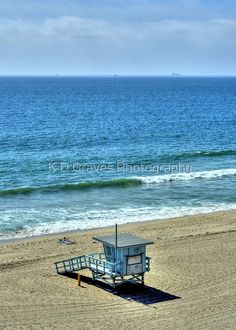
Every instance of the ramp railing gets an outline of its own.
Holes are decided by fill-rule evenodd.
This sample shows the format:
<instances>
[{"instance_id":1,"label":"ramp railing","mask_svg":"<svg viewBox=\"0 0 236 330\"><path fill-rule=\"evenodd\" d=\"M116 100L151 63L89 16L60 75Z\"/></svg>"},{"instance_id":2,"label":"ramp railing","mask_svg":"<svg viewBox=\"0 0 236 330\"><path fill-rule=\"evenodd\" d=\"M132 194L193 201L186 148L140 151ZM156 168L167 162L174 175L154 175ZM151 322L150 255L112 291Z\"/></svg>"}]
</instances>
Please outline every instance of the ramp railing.
<instances>
[{"instance_id":1,"label":"ramp railing","mask_svg":"<svg viewBox=\"0 0 236 330\"><path fill-rule=\"evenodd\" d=\"M61 274L70 272L77 271L88 268L89 269L97 273L105 274L109 274L114 273L115 269L115 263L110 262L105 259L105 254L103 253L95 253L93 254L80 256L54 263L58 274Z\"/></svg>"}]
</instances>

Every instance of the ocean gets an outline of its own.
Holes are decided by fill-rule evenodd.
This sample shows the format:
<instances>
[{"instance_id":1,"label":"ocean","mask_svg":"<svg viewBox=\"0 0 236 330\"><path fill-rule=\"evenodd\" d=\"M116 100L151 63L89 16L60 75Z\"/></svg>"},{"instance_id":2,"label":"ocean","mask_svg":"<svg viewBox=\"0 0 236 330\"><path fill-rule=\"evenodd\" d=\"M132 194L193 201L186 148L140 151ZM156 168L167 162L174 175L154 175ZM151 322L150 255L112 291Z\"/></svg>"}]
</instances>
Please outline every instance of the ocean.
<instances>
[{"instance_id":1,"label":"ocean","mask_svg":"<svg viewBox=\"0 0 236 330\"><path fill-rule=\"evenodd\" d=\"M0 239L16 238L79 229L83 229L153 219L164 219L179 216L225 210L236 209L236 78L198 77L115 77L0 77L0 138L1 152L0 171L1 175L0 190Z\"/></svg>"}]
</instances>

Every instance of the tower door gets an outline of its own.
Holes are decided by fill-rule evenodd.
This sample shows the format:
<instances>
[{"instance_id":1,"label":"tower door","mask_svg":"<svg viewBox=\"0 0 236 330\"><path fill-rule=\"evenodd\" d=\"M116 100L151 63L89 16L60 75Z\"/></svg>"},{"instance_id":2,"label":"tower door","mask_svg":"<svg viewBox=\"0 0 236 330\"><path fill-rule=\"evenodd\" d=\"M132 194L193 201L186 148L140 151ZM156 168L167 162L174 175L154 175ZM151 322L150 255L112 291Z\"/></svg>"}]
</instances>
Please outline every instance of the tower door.
<instances>
[{"instance_id":1,"label":"tower door","mask_svg":"<svg viewBox=\"0 0 236 330\"><path fill-rule=\"evenodd\" d=\"M139 253L141 254L131 256L127 256L127 275L138 274L139 274L143 273L142 260L142 253Z\"/></svg>"}]
</instances>

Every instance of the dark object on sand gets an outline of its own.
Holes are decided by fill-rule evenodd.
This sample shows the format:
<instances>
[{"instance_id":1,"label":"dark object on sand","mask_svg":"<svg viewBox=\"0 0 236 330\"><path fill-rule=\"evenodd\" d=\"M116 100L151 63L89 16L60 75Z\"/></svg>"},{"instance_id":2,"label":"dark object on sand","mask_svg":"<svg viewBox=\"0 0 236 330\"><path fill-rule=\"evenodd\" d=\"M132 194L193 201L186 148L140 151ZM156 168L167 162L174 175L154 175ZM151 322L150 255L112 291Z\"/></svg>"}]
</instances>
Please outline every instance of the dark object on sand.
<instances>
[{"instance_id":1,"label":"dark object on sand","mask_svg":"<svg viewBox=\"0 0 236 330\"><path fill-rule=\"evenodd\" d=\"M75 244L75 241L70 239L66 237L62 238L64 239L59 239L59 241L58 242L62 244L68 244L66 245Z\"/></svg>"}]
</instances>

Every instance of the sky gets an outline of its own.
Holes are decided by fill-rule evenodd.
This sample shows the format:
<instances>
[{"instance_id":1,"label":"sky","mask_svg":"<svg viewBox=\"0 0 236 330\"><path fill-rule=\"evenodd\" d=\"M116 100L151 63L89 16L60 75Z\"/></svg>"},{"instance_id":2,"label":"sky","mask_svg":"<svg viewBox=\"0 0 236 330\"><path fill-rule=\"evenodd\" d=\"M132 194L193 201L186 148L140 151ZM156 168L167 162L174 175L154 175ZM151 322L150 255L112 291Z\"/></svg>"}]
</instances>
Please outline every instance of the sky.
<instances>
[{"instance_id":1,"label":"sky","mask_svg":"<svg viewBox=\"0 0 236 330\"><path fill-rule=\"evenodd\" d=\"M167 75L173 72L185 75L236 75L236 0L230 0L93 0L0 0L0 75L95 75Z\"/></svg>"}]
</instances>

